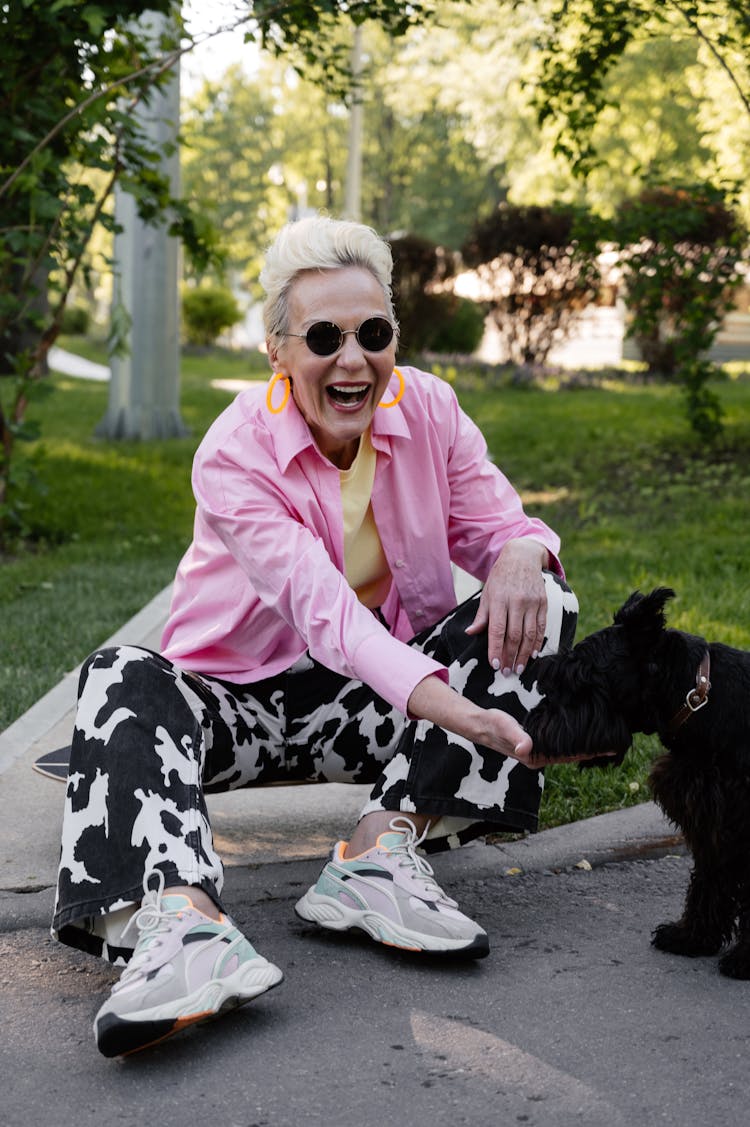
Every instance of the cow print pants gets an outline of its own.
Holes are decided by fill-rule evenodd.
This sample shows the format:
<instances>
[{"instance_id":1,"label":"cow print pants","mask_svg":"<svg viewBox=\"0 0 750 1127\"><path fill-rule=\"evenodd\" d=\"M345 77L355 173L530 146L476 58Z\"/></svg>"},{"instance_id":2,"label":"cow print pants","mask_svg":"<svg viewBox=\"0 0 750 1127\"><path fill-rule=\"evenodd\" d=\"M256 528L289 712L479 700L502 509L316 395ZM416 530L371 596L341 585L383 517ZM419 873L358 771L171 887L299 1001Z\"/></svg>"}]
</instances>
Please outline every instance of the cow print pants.
<instances>
[{"instance_id":1,"label":"cow print pants","mask_svg":"<svg viewBox=\"0 0 750 1127\"><path fill-rule=\"evenodd\" d=\"M221 908L222 864L214 848L205 795L235 788L291 782L344 782L373 784L362 814L386 810L437 815L425 847L434 850L449 848L492 830L535 830L544 775L423 720L411 721L362 683L330 671L306 655L282 675L242 686L180 669L150 650L120 644L93 653L82 669L67 789L53 932L61 941L121 963L132 953L118 944L119 934L142 896L144 876L156 868L164 873L166 886L200 885ZM451 687L481 706L503 709L520 721L539 699L532 660L520 677L495 672L488 663L486 632L475 636L464 633L476 614L478 593L409 642L447 666ZM577 614L576 597L559 578L545 571L548 604L546 653L572 646Z\"/></svg>"}]
</instances>

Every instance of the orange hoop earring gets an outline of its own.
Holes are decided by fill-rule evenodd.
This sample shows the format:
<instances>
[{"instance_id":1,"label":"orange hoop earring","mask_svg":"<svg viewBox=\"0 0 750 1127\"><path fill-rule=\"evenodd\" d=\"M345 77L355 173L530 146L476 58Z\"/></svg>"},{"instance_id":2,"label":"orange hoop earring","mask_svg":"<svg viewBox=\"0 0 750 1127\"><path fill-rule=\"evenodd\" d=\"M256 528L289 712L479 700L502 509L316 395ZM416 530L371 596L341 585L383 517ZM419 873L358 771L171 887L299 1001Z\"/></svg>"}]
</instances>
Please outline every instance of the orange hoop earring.
<instances>
[{"instance_id":1,"label":"orange hoop earring","mask_svg":"<svg viewBox=\"0 0 750 1127\"><path fill-rule=\"evenodd\" d=\"M404 394L405 388L405 380L400 370L394 367L394 372L398 377L400 386L395 398L391 401L387 403L382 402L378 404L379 407L388 409L399 403Z\"/></svg>"},{"instance_id":2,"label":"orange hoop earring","mask_svg":"<svg viewBox=\"0 0 750 1127\"><path fill-rule=\"evenodd\" d=\"M290 394L290 380L284 373L280 371L274 374L268 386L266 396L266 401L268 409L272 414L281 413L284 409L288 401ZM279 407L273 407L272 397L274 389L278 380L283 380L285 385L284 397Z\"/></svg>"}]
</instances>

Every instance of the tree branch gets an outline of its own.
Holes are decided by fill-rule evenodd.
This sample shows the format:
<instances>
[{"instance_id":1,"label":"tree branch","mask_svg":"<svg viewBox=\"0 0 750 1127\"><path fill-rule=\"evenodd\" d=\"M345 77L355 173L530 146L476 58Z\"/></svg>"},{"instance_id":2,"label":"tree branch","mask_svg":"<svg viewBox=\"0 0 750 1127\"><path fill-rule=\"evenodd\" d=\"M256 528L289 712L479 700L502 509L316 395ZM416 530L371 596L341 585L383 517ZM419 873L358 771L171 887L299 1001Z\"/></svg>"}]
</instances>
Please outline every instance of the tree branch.
<instances>
[{"instance_id":1,"label":"tree branch","mask_svg":"<svg viewBox=\"0 0 750 1127\"><path fill-rule=\"evenodd\" d=\"M137 70L99 89L94 91L65 114L32 149L4 183L0 184L0 198L10 190L18 178L37 154L43 150L69 123L99 100L107 97L120 88L128 86L151 71L155 79L170 69L184 56L197 46L209 41L218 35L235 30L254 19L254 16L243 16L232 24L224 26L199 38L191 39L187 45L157 59L152 60Z\"/></svg>"},{"instance_id":2,"label":"tree branch","mask_svg":"<svg viewBox=\"0 0 750 1127\"><path fill-rule=\"evenodd\" d=\"M691 12L686 10L679 0L664 0L665 6L670 7L678 13L708 49L728 77L735 88L746 111L750 114L750 97L742 88L738 79L727 60L716 45L700 26L697 19Z\"/></svg>"}]
</instances>

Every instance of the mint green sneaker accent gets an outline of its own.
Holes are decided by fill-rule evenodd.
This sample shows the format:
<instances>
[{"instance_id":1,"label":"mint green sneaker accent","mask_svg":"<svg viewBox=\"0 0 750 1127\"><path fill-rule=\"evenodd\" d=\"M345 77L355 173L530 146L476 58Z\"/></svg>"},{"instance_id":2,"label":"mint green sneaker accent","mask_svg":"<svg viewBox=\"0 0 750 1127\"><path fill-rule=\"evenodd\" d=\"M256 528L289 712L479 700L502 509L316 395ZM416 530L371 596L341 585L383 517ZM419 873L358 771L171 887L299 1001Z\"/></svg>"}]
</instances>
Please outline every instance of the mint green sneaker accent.
<instances>
[{"instance_id":1,"label":"mint green sneaker accent","mask_svg":"<svg viewBox=\"0 0 750 1127\"><path fill-rule=\"evenodd\" d=\"M459 910L457 905L439 886L428 862L415 851L426 834L418 835L409 817L397 816L390 822L390 830L381 834L373 848L353 859L344 858L345 842L337 843L318 880L296 904L295 911L300 918L331 930L360 929L376 941L399 948L436 954L481 958L489 953L488 937L482 928Z\"/></svg>"},{"instance_id":2,"label":"mint green sneaker accent","mask_svg":"<svg viewBox=\"0 0 750 1127\"><path fill-rule=\"evenodd\" d=\"M217 922L198 910L184 894L164 893L164 876L158 870L144 879L145 898L124 932L135 927L139 933L133 956L93 1021L98 1049L106 1056L127 1055L161 1041L193 1023L206 1021L245 1003L283 981L280 969L260 955L226 915ZM159 888L150 891L148 881L156 874Z\"/></svg>"}]
</instances>

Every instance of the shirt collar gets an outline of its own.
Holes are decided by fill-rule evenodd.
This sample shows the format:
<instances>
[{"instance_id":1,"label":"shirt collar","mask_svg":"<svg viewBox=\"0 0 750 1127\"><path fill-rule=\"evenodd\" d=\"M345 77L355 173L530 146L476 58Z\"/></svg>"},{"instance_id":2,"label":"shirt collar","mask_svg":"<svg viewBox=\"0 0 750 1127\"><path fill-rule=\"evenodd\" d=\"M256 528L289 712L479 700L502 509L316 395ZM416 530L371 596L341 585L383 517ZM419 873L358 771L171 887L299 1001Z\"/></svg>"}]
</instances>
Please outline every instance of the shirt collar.
<instances>
[{"instance_id":1,"label":"shirt collar","mask_svg":"<svg viewBox=\"0 0 750 1127\"><path fill-rule=\"evenodd\" d=\"M317 451L312 435L291 394L282 412L272 413L264 402L262 407L269 430L273 437L277 461L281 472L285 473L290 463L304 450L309 447Z\"/></svg>"}]
</instances>

